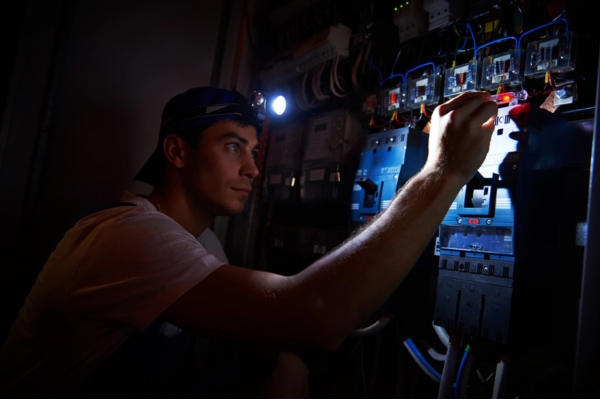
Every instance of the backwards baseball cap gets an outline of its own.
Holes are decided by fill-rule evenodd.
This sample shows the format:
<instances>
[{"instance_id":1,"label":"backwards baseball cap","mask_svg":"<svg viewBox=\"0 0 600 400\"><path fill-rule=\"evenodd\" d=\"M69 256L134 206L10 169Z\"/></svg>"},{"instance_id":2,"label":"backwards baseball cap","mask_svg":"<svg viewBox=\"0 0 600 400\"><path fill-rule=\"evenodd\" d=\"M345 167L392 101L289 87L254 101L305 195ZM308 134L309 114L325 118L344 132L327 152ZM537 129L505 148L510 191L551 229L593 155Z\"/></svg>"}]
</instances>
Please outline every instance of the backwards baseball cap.
<instances>
[{"instance_id":1,"label":"backwards baseball cap","mask_svg":"<svg viewBox=\"0 0 600 400\"><path fill-rule=\"evenodd\" d=\"M235 119L245 125L251 125L255 127L258 134L262 129L262 116L251 106L246 98L238 92L212 87L200 87L191 89L172 98L165 106L162 114L161 123L157 147L153 153L135 177L134 180L141 181L155 186L158 182L159 178L163 171L166 160L162 146L164 138L169 134L189 134L195 131L199 134L210 125L216 122L227 119Z\"/></svg>"}]
</instances>

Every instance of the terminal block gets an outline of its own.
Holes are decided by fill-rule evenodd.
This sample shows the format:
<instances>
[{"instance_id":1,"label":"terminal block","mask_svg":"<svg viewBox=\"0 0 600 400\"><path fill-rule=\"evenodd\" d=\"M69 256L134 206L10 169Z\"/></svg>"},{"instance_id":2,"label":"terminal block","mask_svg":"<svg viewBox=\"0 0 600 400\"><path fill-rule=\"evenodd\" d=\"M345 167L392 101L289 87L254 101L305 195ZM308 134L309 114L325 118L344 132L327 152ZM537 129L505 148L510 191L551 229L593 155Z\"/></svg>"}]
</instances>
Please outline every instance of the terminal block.
<instances>
[{"instance_id":1,"label":"terminal block","mask_svg":"<svg viewBox=\"0 0 600 400\"><path fill-rule=\"evenodd\" d=\"M482 68L481 90L493 91L501 86L513 86L521 84L520 68L521 58L521 49L514 49L507 52L492 56L484 57Z\"/></svg>"},{"instance_id":2,"label":"terminal block","mask_svg":"<svg viewBox=\"0 0 600 400\"><path fill-rule=\"evenodd\" d=\"M526 58L526 62L524 74L528 77L544 76L545 72L566 72L574 70L575 66L575 58L574 54L575 50L575 35L572 33L566 33L562 35L548 39L541 40L529 43L527 47Z\"/></svg>"},{"instance_id":3,"label":"terminal block","mask_svg":"<svg viewBox=\"0 0 600 400\"><path fill-rule=\"evenodd\" d=\"M411 109L416 109L420 108L422 104L429 105L434 105L439 104L440 90L440 76L436 74L432 74L411 80L407 83L407 107Z\"/></svg>"},{"instance_id":4,"label":"terminal block","mask_svg":"<svg viewBox=\"0 0 600 400\"><path fill-rule=\"evenodd\" d=\"M406 85L400 85L383 92L381 98L382 110L381 110L384 115L391 115L395 112L400 112L405 111L409 108L406 105Z\"/></svg>"},{"instance_id":5,"label":"terminal block","mask_svg":"<svg viewBox=\"0 0 600 400\"><path fill-rule=\"evenodd\" d=\"M477 82L479 67L477 60L470 61L472 62L455 67L447 69L445 74L444 97L449 98L456 96L461 93L469 91L473 91L477 90Z\"/></svg>"},{"instance_id":6,"label":"terminal block","mask_svg":"<svg viewBox=\"0 0 600 400\"><path fill-rule=\"evenodd\" d=\"M365 116L370 116L374 115L378 113L378 103L377 94L371 94L366 97L363 103L362 108L362 115Z\"/></svg>"}]
</instances>

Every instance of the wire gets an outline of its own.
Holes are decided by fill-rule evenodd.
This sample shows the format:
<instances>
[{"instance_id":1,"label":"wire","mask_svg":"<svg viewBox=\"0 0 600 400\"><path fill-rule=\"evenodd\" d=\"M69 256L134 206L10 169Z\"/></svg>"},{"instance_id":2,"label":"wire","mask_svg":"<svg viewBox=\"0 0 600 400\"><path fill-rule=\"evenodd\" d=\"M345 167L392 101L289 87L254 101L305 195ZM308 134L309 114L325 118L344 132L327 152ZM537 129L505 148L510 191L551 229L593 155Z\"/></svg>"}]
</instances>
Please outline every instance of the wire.
<instances>
[{"instance_id":1,"label":"wire","mask_svg":"<svg viewBox=\"0 0 600 400\"><path fill-rule=\"evenodd\" d=\"M352 85L353 85L355 91L358 95L362 95L363 91L358 81L357 74L360 65L363 58L364 51L364 47L360 52L356 59L352 69L351 76Z\"/></svg>"},{"instance_id":2,"label":"wire","mask_svg":"<svg viewBox=\"0 0 600 400\"><path fill-rule=\"evenodd\" d=\"M548 23L547 23L536 28L534 28L520 35L520 36L517 43L518 48L521 48L521 41L523 37L531 33L545 28L556 24L560 22L564 22L565 23L566 31L569 32L569 28L567 19L562 18Z\"/></svg>"},{"instance_id":3,"label":"wire","mask_svg":"<svg viewBox=\"0 0 600 400\"><path fill-rule=\"evenodd\" d=\"M321 84L321 78L325 67L325 63L324 63L317 67L316 66L316 71L313 76L312 83L312 89L316 99L322 101L329 99L331 96L323 93L320 88Z\"/></svg>"},{"instance_id":4,"label":"wire","mask_svg":"<svg viewBox=\"0 0 600 400\"><path fill-rule=\"evenodd\" d=\"M404 84L405 80L405 76L403 74L399 73L399 74L392 75L386 78L381 81L379 87L382 88L385 81L395 78L401 77Z\"/></svg>"},{"instance_id":5,"label":"wire","mask_svg":"<svg viewBox=\"0 0 600 400\"><path fill-rule=\"evenodd\" d=\"M453 385L456 374L459 351L459 347L456 343L457 339L451 336L449 343L448 351L446 355L446 359L443 370L439 389L438 398L454 398Z\"/></svg>"},{"instance_id":6,"label":"wire","mask_svg":"<svg viewBox=\"0 0 600 400\"><path fill-rule=\"evenodd\" d=\"M333 59L330 71L329 87L333 95L339 98L343 98L347 95L339 83L337 77L337 67L339 59L339 55ZM336 85L340 91L336 90Z\"/></svg>"},{"instance_id":7,"label":"wire","mask_svg":"<svg viewBox=\"0 0 600 400\"><path fill-rule=\"evenodd\" d=\"M432 325L438 337L444 346L448 349L449 347L449 342L450 338L447 332L443 327L435 325L432 320Z\"/></svg>"},{"instance_id":8,"label":"wire","mask_svg":"<svg viewBox=\"0 0 600 400\"><path fill-rule=\"evenodd\" d=\"M376 116L372 115L369 124L369 126L372 126L376 128L381 129L385 127L385 124L383 124L379 125L375 123L375 117Z\"/></svg>"},{"instance_id":9,"label":"wire","mask_svg":"<svg viewBox=\"0 0 600 400\"><path fill-rule=\"evenodd\" d=\"M390 322L391 318L387 316L381 316L376 322L369 326L364 328L358 329L352 332L351 336L367 336L378 332L386 326Z\"/></svg>"},{"instance_id":10,"label":"wire","mask_svg":"<svg viewBox=\"0 0 600 400\"><path fill-rule=\"evenodd\" d=\"M468 30L471 34L473 42L473 45L474 51L477 47L477 43L474 32L473 31L471 26L467 22L467 26Z\"/></svg>"},{"instance_id":11,"label":"wire","mask_svg":"<svg viewBox=\"0 0 600 400\"><path fill-rule=\"evenodd\" d=\"M403 51L405 47L404 45L399 51L397 54L397 56L393 65L390 75L393 75L395 70L395 68L400 56Z\"/></svg>"},{"instance_id":12,"label":"wire","mask_svg":"<svg viewBox=\"0 0 600 400\"><path fill-rule=\"evenodd\" d=\"M466 390L466 386L468 378L468 374L469 373L465 374L468 361L470 357L470 345L467 345L464 351L464 355L460 364L457 376L455 386L455 397L458 399L462 398Z\"/></svg>"},{"instance_id":13,"label":"wire","mask_svg":"<svg viewBox=\"0 0 600 400\"><path fill-rule=\"evenodd\" d=\"M369 59L368 61L372 68L373 69L377 72L381 80L383 80L383 76L379 68L373 64Z\"/></svg>"},{"instance_id":14,"label":"wire","mask_svg":"<svg viewBox=\"0 0 600 400\"><path fill-rule=\"evenodd\" d=\"M427 114L426 106L425 103L422 103L421 106L421 114L423 114L426 118L431 119L431 114Z\"/></svg>"},{"instance_id":15,"label":"wire","mask_svg":"<svg viewBox=\"0 0 600 400\"><path fill-rule=\"evenodd\" d=\"M394 112L392 116L392 120L393 120L399 125L404 126L411 121L411 118L406 119L402 122L398 120L398 112Z\"/></svg>"},{"instance_id":16,"label":"wire","mask_svg":"<svg viewBox=\"0 0 600 400\"><path fill-rule=\"evenodd\" d=\"M314 100L310 100L306 97L305 88L308 75L308 72L306 72L303 77L301 82L298 85L296 96L296 102L299 108L303 110L309 110L314 108L320 105L320 102L315 102Z\"/></svg>"},{"instance_id":17,"label":"wire","mask_svg":"<svg viewBox=\"0 0 600 400\"><path fill-rule=\"evenodd\" d=\"M411 69L405 73L405 76L407 76L412 72L428 65L429 65L433 68L433 72L435 75L436 71L436 67L434 63L432 62L427 62L423 64L418 66Z\"/></svg>"},{"instance_id":18,"label":"wire","mask_svg":"<svg viewBox=\"0 0 600 400\"><path fill-rule=\"evenodd\" d=\"M337 56L335 59L335 66L333 70L334 72L334 82L337 87L340 91L344 98L347 94L348 94L340 82L340 78L338 78L338 72L339 64L341 57L342 56Z\"/></svg>"},{"instance_id":19,"label":"wire","mask_svg":"<svg viewBox=\"0 0 600 400\"><path fill-rule=\"evenodd\" d=\"M476 46L474 53L474 57L477 57L477 54L482 48L487 47L493 44L501 42L508 40L514 40L517 44L517 48L521 48L520 47L516 38L512 36L508 36L508 37L501 38L484 44L477 48Z\"/></svg>"},{"instance_id":20,"label":"wire","mask_svg":"<svg viewBox=\"0 0 600 400\"><path fill-rule=\"evenodd\" d=\"M460 38L464 37L463 36L462 34L459 35L459 39L457 42L455 49L455 50L454 54L456 58L456 56L458 53L458 52L463 50L466 45L467 39L467 38L465 35L464 38L463 43L459 50L458 45L460 42Z\"/></svg>"},{"instance_id":21,"label":"wire","mask_svg":"<svg viewBox=\"0 0 600 400\"><path fill-rule=\"evenodd\" d=\"M418 341L426 348L427 352L431 358L437 361L443 362L446 358L446 355L438 352L437 350L431 347L428 343L423 340Z\"/></svg>"},{"instance_id":22,"label":"wire","mask_svg":"<svg viewBox=\"0 0 600 400\"><path fill-rule=\"evenodd\" d=\"M408 338L403 341L404 345L413 359L414 359L417 364L425 373L428 376L433 380L439 383L441 381L442 377L439 372L432 367L429 363L423 356L410 338Z\"/></svg>"},{"instance_id":23,"label":"wire","mask_svg":"<svg viewBox=\"0 0 600 400\"><path fill-rule=\"evenodd\" d=\"M496 373L494 383L492 398L497 399L503 397L504 393L504 390L506 382L506 369L508 368L508 364L510 359L509 356L502 356L498 362L496 368Z\"/></svg>"}]
</instances>

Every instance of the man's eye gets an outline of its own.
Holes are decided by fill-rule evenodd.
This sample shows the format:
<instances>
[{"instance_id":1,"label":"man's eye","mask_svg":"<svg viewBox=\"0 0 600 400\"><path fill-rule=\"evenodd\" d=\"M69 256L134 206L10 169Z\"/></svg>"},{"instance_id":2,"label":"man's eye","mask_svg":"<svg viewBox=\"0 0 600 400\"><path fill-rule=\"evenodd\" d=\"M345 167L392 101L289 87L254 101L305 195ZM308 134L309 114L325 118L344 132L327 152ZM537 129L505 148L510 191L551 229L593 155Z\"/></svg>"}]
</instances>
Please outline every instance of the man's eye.
<instances>
[{"instance_id":1,"label":"man's eye","mask_svg":"<svg viewBox=\"0 0 600 400\"><path fill-rule=\"evenodd\" d=\"M255 161L258 157L258 152L252 152L252 157Z\"/></svg>"},{"instance_id":2,"label":"man's eye","mask_svg":"<svg viewBox=\"0 0 600 400\"><path fill-rule=\"evenodd\" d=\"M237 152L239 149L239 145L236 143L232 143L228 144L229 148L233 151Z\"/></svg>"}]
</instances>

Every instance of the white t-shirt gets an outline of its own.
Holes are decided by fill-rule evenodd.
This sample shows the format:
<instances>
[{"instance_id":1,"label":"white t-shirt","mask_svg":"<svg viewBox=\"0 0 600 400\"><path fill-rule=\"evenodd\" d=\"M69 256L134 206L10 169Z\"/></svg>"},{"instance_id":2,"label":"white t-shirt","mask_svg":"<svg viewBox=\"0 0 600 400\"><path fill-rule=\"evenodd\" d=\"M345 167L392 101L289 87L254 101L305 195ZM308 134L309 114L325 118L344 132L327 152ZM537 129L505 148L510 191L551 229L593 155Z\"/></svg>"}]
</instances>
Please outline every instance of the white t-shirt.
<instances>
[{"instance_id":1,"label":"white t-shirt","mask_svg":"<svg viewBox=\"0 0 600 400\"><path fill-rule=\"evenodd\" d=\"M118 206L94 213L80 220L65 235L47 261L18 316L0 353L0 394L9 393L12 387L19 387L19 393L45 393L50 396L66 394L72 389L137 331L143 331L181 296L224 263L206 251L193 236L171 218L159 212L146 199L126 193L121 201L137 204Z\"/></svg>"}]
</instances>

